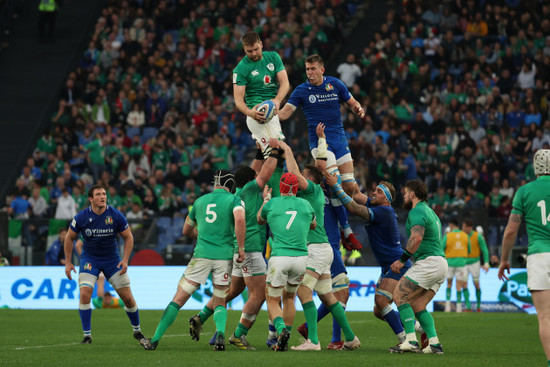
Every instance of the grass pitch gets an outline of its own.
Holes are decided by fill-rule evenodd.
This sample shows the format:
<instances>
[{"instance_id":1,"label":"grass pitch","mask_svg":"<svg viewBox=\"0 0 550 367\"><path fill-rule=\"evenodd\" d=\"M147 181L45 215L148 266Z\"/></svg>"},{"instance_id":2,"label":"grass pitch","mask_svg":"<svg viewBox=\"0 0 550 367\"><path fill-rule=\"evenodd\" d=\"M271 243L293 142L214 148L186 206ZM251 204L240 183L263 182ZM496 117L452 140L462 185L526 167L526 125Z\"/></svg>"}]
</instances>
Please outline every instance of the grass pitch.
<instances>
[{"instance_id":1,"label":"grass pitch","mask_svg":"<svg viewBox=\"0 0 550 367\"><path fill-rule=\"evenodd\" d=\"M228 344L226 352L214 352L207 342L215 330L212 318L206 324L199 342L192 341L188 333L188 319L195 311L180 311L178 318L167 331L157 350L152 352L143 350L133 338L128 318L123 310L110 309L93 311L92 321L93 345L79 345L82 335L78 311L1 309L0 314L0 366L59 366L91 365L96 366L132 366L153 365L176 366L318 366L446 366L546 366L546 360L538 336L538 323L535 315L494 313L434 314L437 330L444 349L445 355L390 354L387 349L398 342L388 325L366 312L349 312L348 317L352 327L362 342L361 349L354 351L329 351L325 349L330 340L332 321L330 315L319 323L319 334L323 350L319 352L294 352L276 353L267 349L265 342L267 335L267 314L263 311L248 336L249 342L256 347L257 351L242 351ZM142 330L147 337L151 337L163 311L140 311ZM229 311L226 340L234 330L240 316L239 311ZM303 313L298 311L289 345L299 345L300 336L294 329L304 321Z\"/></svg>"}]
</instances>

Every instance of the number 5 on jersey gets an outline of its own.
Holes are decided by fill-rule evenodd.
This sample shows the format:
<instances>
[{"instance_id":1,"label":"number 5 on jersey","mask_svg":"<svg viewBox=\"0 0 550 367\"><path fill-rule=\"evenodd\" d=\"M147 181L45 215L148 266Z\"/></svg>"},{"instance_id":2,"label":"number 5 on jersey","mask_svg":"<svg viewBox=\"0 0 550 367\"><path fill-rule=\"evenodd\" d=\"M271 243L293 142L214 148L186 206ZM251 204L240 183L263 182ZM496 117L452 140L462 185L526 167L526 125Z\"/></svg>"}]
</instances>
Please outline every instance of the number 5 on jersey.
<instances>
[{"instance_id":1,"label":"number 5 on jersey","mask_svg":"<svg viewBox=\"0 0 550 367\"><path fill-rule=\"evenodd\" d=\"M216 213L212 208L214 208L218 205L216 204L208 204L206 208L206 215L207 215L205 220L209 223L211 223L215 222L217 218L217 214Z\"/></svg>"}]
</instances>

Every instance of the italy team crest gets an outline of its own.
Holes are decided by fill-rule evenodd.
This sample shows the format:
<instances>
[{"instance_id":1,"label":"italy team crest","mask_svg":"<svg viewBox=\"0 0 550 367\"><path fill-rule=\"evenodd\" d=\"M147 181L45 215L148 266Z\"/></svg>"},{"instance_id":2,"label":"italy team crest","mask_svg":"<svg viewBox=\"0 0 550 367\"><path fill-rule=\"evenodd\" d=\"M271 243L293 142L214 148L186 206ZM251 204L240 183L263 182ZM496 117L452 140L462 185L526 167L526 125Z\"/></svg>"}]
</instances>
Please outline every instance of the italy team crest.
<instances>
[{"instance_id":1,"label":"italy team crest","mask_svg":"<svg viewBox=\"0 0 550 367\"><path fill-rule=\"evenodd\" d=\"M113 224L113 220L111 216L107 216L105 220L105 224L107 225L111 225Z\"/></svg>"},{"instance_id":2,"label":"italy team crest","mask_svg":"<svg viewBox=\"0 0 550 367\"><path fill-rule=\"evenodd\" d=\"M91 263L86 263L84 267L85 270L91 270L92 268L92 267Z\"/></svg>"},{"instance_id":3,"label":"italy team crest","mask_svg":"<svg viewBox=\"0 0 550 367\"><path fill-rule=\"evenodd\" d=\"M325 87L326 91L330 91L334 90L334 87L329 83L327 83Z\"/></svg>"}]
</instances>

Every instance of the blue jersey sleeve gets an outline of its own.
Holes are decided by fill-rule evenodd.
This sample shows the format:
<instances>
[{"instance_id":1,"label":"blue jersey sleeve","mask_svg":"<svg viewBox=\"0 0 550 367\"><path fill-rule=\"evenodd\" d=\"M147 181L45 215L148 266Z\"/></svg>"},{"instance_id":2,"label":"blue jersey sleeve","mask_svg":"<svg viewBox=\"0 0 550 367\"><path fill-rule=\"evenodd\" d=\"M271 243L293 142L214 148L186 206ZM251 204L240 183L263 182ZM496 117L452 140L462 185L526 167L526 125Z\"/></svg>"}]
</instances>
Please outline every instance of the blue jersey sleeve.
<instances>
[{"instance_id":1,"label":"blue jersey sleeve","mask_svg":"<svg viewBox=\"0 0 550 367\"><path fill-rule=\"evenodd\" d=\"M344 83L338 79L334 78L334 83L338 92L339 98L341 101L346 102L351 98L351 94Z\"/></svg>"},{"instance_id":2,"label":"blue jersey sleeve","mask_svg":"<svg viewBox=\"0 0 550 367\"><path fill-rule=\"evenodd\" d=\"M78 234L81 230L81 226L79 223L82 216L82 212L80 212L74 217L69 226L69 228L73 231Z\"/></svg>"},{"instance_id":3,"label":"blue jersey sleeve","mask_svg":"<svg viewBox=\"0 0 550 367\"><path fill-rule=\"evenodd\" d=\"M127 229L129 225L128 224L126 217L118 210L116 208L112 208L114 212L115 228L116 232L120 233Z\"/></svg>"},{"instance_id":4,"label":"blue jersey sleeve","mask_svg":"<svg viewBox=\"0 0 550 367\"><path fill-rule=\"evenodd\" d=\"M289 99L287 102L289 104L296 107L296 108L301 106L301 89L299 85L291 94L290 98Z\"/></svg>"}]
</instances>

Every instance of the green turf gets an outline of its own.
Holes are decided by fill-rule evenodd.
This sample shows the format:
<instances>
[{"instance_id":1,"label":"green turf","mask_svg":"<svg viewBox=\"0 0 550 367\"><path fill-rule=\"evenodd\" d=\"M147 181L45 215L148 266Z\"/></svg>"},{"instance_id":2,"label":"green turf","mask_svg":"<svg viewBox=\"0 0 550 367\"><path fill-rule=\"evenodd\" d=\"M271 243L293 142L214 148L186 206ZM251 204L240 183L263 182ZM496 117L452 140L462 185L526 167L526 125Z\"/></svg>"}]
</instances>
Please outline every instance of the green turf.
<instances>
[{"instance_id":1,"label":"green turf","mask_svg":"<svg viewBox=\"0 0 550 367\"><path fill-rule=\"evenodd\" d=\"M152 352L143 350L133 338L129 321L124 311L113 309L92 311L93 345L79 345L82 336L79 316L77 310L71 311L22 310L0 309L0 366L25 365L45 366L50 365L74 366L79 365L108 366L142 365L187 366L296 366L429 366L546 366L546 360L538 336L537 317L523 314L481 313L445 314L435 313L436 326L446 354L438 355L390 354L387 349L397 341L387 324L374 318L372 313L350 312L348 316L352 327L362 343L361 349L356 351L328 351L324 349L330 341L332 322L329 316L319 324L320 340L323 348L321 352L290 352L282 353L269 351L265 345L267 333L267 314L262 312L247 338L258 351L241 351L228 344L226 352L214 352L207 343L214 330L213 320L209 320L205 326L200 342L193 342L188 334L188 319L195 311L182 311L161 341L157 350ZM140 311L142 329L147 337L152 336L163 311ZM227 327L228 337L234 330L241 312L230 311ZM299 344L299 334L293 330L290 346ZM294 327L304 321L303 312L298 312Z\"/></svg>"}]
</instances>

